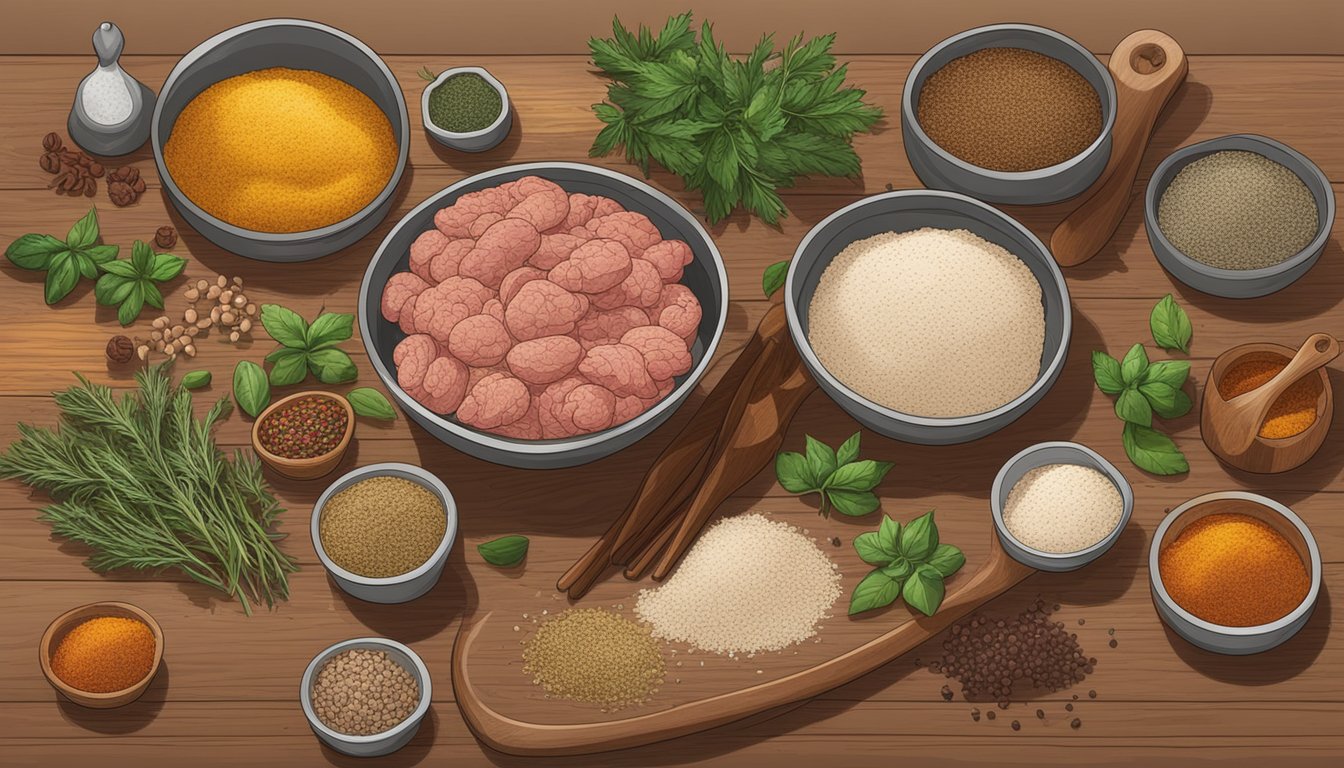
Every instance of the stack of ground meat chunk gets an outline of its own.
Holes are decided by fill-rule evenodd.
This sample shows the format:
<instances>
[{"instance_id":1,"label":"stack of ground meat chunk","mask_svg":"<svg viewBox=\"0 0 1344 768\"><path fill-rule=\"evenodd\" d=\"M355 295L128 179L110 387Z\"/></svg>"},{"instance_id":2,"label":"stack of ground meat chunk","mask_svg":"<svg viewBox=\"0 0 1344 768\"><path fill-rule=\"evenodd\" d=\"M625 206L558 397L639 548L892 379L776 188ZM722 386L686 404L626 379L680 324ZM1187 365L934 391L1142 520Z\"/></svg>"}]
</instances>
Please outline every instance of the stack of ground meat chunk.
<instances>
[{"instance_id":1,"label":"stack of ground meat chunk","mask_svg":"<svg viewBox=\"0 0 1344 768\"><path fill-rule=\"evenodd\" d=\"M691 370L691 350L702 315L700 302L680 280L693 255L688 243L663 239L650 219L604 197L569 193L546 179L530 176L467 194L434 215L435 228L420 235L410 247L409 271L392 275L383 291L381 313L408 335L393 351L399 386L424 407L480 430L517 439L556 439L591 433L624 423L648 409L672 391L675 377Z\"/></svg>"}]
</instances>

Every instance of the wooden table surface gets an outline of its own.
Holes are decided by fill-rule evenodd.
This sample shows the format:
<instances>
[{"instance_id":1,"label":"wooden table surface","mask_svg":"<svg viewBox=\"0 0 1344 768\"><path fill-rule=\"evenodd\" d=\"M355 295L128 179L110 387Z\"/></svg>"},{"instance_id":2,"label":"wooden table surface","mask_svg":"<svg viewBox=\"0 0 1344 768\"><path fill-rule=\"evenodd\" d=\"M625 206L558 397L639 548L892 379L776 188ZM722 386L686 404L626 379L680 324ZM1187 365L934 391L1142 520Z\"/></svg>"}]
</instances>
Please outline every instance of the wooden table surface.
<instances>
[{"instance_id":1,"label":"wooden table surface","mask_svg":"<svg viewBox=\"0 0 1344 768\"><path fill-rule=\"evenodd\" d=\"M885 512L905 520L927 509L986 510L991 479L1004 459L1034 441L1077 439L1117 464L1134 486L1137 503L1130 529L1111 553L1081 573L1034 576L987 607L1014 614L1040 596L1054 604L1099 666L1082 688L1037 696L990 721L972 722L969 703L940 697L945 680L918 665L938 652L941 638L859 680L787 711L650 747L578 759L522 759L487 750L475 740L457 712L449 676L452 641L465 614L511 590L536 587L538 601L563 606L546 584L618 514L645 468L689 414L688 408L647 439L615 457L568 471L525 471L498 467L453 451L401 418L386 428L365 422L341 469L391 459L423 465L447 481L463 510L459 538L438 588L410 605L378 606L347 598L325 577L308 540L308 512L325 483L271 479L286 507L284 548L302 563L287 604L246 618L236 604L175 574L93 573L84 566L85 548L52 538L34 511L46 500L9 481L0 489L0 764L9 765L265 766L354 765L361 762L324 749L308 729L297 701L298 678L312 655L333 641L380 634L409 643L425 658L435 680L432 712L411 746L369 765L809 765L841 757L843 764L1150 764L1325 764L1344 753L1344 643L1331 601L1344 587L1344 520L1340 518L1343 411L1321 453L1297 471L1263 478L1222 467L1200 443L1197 412L1168 425L1192 464L1188 476L1148 476L1126 460L1110 400L1092 386L1089 351L1103 348L1118 356L1135 341L1149 342L1149 308L1168 291L1189 311L1195 328L1192 380L1198 393L1213 357L1233 344L1257 339L1295 345L1312 331L1344 332L1344 260L1337 228L1320 263L1300 282L1272 297L1246 302L1205 297L1162 272L1146 243L1137 197L1112 241L1095 260L1067 271L1075 331L1064 375L1042 403L1016 424L975 444L936 448L906 445L864 433L865 454L897 463L879 490ZM1257 490L1292 506L1312 526L1323 554L1325 590L1309 626L1283 647L1255 658L1223 657L1199 651L1165 630L1149 602L1147 563L1148 540L1166 510L1195 495L1225 489ZM482 63L507 84L518 114L511 137L491 152L469 157L430 146L412 113L411 163L390 218L359 244L312 264L268 265L228 254L187 230L175 252L189 257L188 276L241 275L258 301L282 303L311 318L320 308L353 312L360 278L374 247L398 218L426 196L472 173L514 162L584 159L597 125L587 106L601 98L603 84L577 54L522 56L387 55L413 106L420 96L416 69ZM1235 55L1235 48L1191 57L1189 78L1160 122L1135 186L1138 192L1162 157L1178 146L1231 132L1273 135L1311 157L1337 187L1344 182L1344 62L1337 56ZM101 350L119 329L113 312L96 306L87 280L55 307L43 307L40 275L0 266L0 446L17 438L16 421L51 424L56 412L47 393L72 383L73 370L122 388L130 383L126 369L108 367ZM41 676L34 648L48 621L71 606L97 600L130 600L155 614L167 636L166 665L142 700L118 711L87 711L58 698ZM732 285L728 327L709 384L725 369L768 305L759 291L762 268L788 256L812 223L864 194L919 185L905 159L895 115L855 144L864 162L863 179L808 181L785 193L792 214L776 229L740 214L713 228ZM0 65L0 241L29 232L63 233L90 201L53 195L36 161L44 133L63 130L73 87L91 65L88 55L7 55ZM126 245L165 224L186 228L161 195L148 147L130 156L150 186L138 205L120 210L98 195L104 241ZM892 114L914 54L851 55L850 77ZM202 400L225 396L238 359L260 360L273 344L260 335L238 348L207 341L192 365L215 375ZM822 394L815 394L790 426L786 446L800 446L806 433L835 444L858 427ZM756 510L807 521L808 503L783 493L767 470L724 506L725 514ZM507 532L529 534L533 550L518 582L480 562L474 545ZM177 56L135 55L124 66L152 87L159 87ZM1009 211L1045 235L1067 206ZM224 447L244 446L249 422L236 414L217 433ZM850 537L876 524L872 517L857 525L816 521L812 533ZM364 386L378 383L361 345L347 342ZM675 179L656 173L652 182L696 210ZM630 594L633 587L612 574L602 595ZM964 27L970 23L929 30L924 46ZM182 310L179 284L168 309ZM616 158L597 163L629 172ZM148 311L133 331L147 334ZM1081 693L1073 716L1062 708Z\"/></svg>"}]
</instances>

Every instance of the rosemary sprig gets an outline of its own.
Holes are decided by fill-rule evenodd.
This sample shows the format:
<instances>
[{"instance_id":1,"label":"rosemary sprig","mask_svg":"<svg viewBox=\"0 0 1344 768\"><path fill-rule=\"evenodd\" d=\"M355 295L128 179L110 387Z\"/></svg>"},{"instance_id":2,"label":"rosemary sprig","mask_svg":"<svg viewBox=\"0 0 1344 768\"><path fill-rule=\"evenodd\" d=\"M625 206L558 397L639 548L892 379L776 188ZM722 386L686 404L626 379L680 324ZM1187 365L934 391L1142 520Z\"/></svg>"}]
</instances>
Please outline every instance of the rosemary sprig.
<instances>
[{"instance_id":1,"label":"rosemary sprig","mask_svg":"<svg viewBox=\"0 0 1344 768\"><path fill-rule=\"evenodd\" d=\"M62 415L58 430L19 424L20 436L0 458L0 478L14 478L50 494L55 501L41 510L39 519L51 524L55 534L87 544L95 551L86 564L96 572L127 568L156 571L175 567L191 578L237 598L249 615L253 601L271 606L288 596L287 576L298 566L275 545L284 536L271 530L282 510L267 486L257 459L238 450L229 460L214 443L212 428L232 410L227 398L217 401L202 420L193 416L191 392L170 382L165 365L137 372L139 391L117 398L110 388L78 377L81 384L53 395Z\"/></svg>"}]
</instances>

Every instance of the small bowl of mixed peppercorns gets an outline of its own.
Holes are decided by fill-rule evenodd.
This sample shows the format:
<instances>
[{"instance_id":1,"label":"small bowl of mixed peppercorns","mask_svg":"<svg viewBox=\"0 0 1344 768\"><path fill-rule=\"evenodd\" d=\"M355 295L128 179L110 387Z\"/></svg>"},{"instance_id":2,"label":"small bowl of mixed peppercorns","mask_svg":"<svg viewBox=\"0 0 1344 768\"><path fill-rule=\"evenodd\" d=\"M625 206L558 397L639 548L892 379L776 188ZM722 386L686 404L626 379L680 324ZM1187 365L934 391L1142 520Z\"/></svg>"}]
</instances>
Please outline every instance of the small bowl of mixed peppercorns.
<instances>
[{"instance_id":1,"label":"small bowl of mixed peppercorns","mask_svg":"<svg viewBox=\"0 0 1344 768\"><path fill-rule=\"evenodd\" d=\"M332 392L306 391L288 396L270 405L254 422L251 435L252 446L263 462L282 475L295 479L313 479L328 474L339 464L353 436L355 421L353 408L345 398Z\"/></svg>"}]
</instances>

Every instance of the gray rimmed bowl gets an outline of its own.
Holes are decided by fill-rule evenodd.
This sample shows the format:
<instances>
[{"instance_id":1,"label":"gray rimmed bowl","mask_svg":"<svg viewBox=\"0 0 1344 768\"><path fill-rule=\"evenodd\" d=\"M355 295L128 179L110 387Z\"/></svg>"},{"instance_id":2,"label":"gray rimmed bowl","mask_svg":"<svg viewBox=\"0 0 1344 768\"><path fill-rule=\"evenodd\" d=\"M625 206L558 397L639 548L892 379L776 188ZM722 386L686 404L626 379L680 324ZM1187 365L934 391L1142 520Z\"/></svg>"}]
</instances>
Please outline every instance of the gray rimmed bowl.
<instances>
[{"instance_id":1,"label":"gray rimmed bowl","mask_svg":"<svg viewBox=\"0 0 1344 768\"><path fill-rule=\"evenodd\" d=\"M1064 277L1047 247L1019 222L985 203L954 192L922 190L902 190L871 196L841 209L819 222L801 241L790 264L786 283L785 300L789 330L804 362L822 389L842 408L862 424L886 436L913 443L938 445L968 442L989 435L1018 419L1042 399L1061 374L1067 355L1072 323L1069 295ZM825 369L808 342L808 317L812 297L822 273L840 251L852 242L888 231L903 232L923 227L967 230L1008 250L1024 262L1041 286L1045 325L1045 338L1039 374L1033 385L1013 400L991 411L965 417L935 418L898 412L857 394Z\"/></svg>"},{"instance_id":2,"label":"gray rimmed bowl","mask_svg":"<svg viewBox=\"0 0 1344 768\"><path fill-rule=\"evenodd\" d=\"M1036 444L1021 451L1006 462L995 477L990 496L992 516L998 538L1005 551L1016 560L1039 570L1050 572L1072 571L1087 565L1109 551L1122 534L1131 517L1134 505L1133 489L1121 472L1102 456L1086 446L1074 442L1057 441ZM1123 511L1116 527L1103 539L1084 549L1068 553L1052 553L1031 547L1018 540L1008 529L1004 520L1004 510L1013 487L1031 470L1054 464L1069 464L1089 467L1104 474L1121 494Z\"/></svg>"},{"instance_id":3,"label":"gray rimmed bowl","mask_svg":"<svg viewBox=\"0 0 1344 768\"><path fill-rule=\"evenodd\" d=\"M451 68L443 72L423 89L421 101L423 126L427 134L437 142L455 150L467 152L481 152L492 148L502 142L511 130L513 119L508 93L503 83L482 67L467 66ZM431 120L429 102L431 93L450 78L462 74L476 74L497 91L501 98L501 113L491 125L474 132L452 132L439 127Z\"/></svg>"},{"instance_id":4,"label":"gray rimmed bowl","mask_svg":"<svg viewBox=\"0 0 1344 768\"><path fill-rule=\"evenodd\" d=\"M1329 239L1334 222L1336 205L1332 186L1321 170L1308 158L1290 147L1267 137L1251 134L1235 134L1209 140L1180 148L1167 157L1155 170L1146 188L1144 214L1145 227L1151 249L1161 265L1181 282L1204 293L1227 298L1252 298L1271 294L1286 287L1304 275L1319 259ZM1210 266L1182 253L1162 233L1158 220L1158 211L1162 196L1177 174L1192 162L1219 151L1250 151L1290 169L1307 187L1316 202L1318 217L1318 229L1315 238L1302 250L1279 264L1259 269L1233 270Z\"/></svg>"},{"instance_id":5,"label":"gray rimmed bowl","mask_svg":"<svg viewBox=\"0 0 1344 768\"><path fill-rule=\"evenodd\" d=\"M1163 520L1154 533L1149 553L1149 571L1150 589L1154 605L1162 621L1184 639L1205 650L1228 655L1247 655L1267 651L1285 642L1299 631L1310 619L1322 588L1322 560L1315 538L1304 522L1288 507L1268 497L1242 491L1225 491L1206 494L1189 500L1172 510ZM1219 625L1199 618L1182 607L1167 592L1162 580L1160 565L1160 551L1190 524L1207 515L1222 512L1232 512L1250 515L1270 525L1287 539L1301 558L1309 573L1310 585L1307 595L1293 611L1273 622L1256 626L1238 627Z\"/></svg>"},{"instance_id":6,"label":"gray rimmed bowl","mask_svg":"<svg viewBox=\"0 0 1344 768\"><path fill-rule=\"evenodd\" d=\"M216 245L242 256L268 262L300 262L324 256L351 245L370 232L390 211L397 188L407 164L409 141L409 117L401 87L392 72L371 48L347 33L319 23L296 19L271 19L243 24L215 35L192 49L176 64L161 89L152 119L151 142L165 197L190 226ZM175 183L163 157L163 149L182 110L206 88L225 79L271 66L317 71L347 83L369 97L386 114L399 147L394 172L375 198L356 214L323 228L291 233L268 233L245 229L219 219L192 202Z\"/></svg>"},{"instance_id":7,"label":"gray rimmed bowl","mask_svg":"<svg viewBox=\"0 0 1344 768\"><path fill-rule=\"evenodd\" d=\"M903 145L912 168L926 187L963 193L988 202L1025 205L1053 203L1076 196L1088 188L1100 175L1110 158L1117 97L1114 82L1108 69L1079 43L1053 30L1027 24L997 24L971 29L948 38L934 46L917 61L905 81L901 107ZM1098 94L1102 112L1102 128L1097 138L1076 156L1058 164L1039 169L1020 172L997 171L976 166L952 155L934 142L917 122L920 92L928 78L950 62L980 50L995 47L1009 47L1030 50L1061 61L1083 76Z\"/></svg>"},{"instance_id":8,"label":"gray rimmed bowl","mask_svg":"<svg viewBox=\"0 0 1344 768\"><path fill-rule=\"evenodd\" d=\"M432 697L432 682L426 665L412 649L402 644L385 638L365 637L347 640L328 647L314 657L303 673L300 691L301 704L310 727L322 742L338 752L358 757L375 757L389 754L402 748L415 736L429 708ZM341 733L325 725L317 715L312 702L312 690L316 676L328 660L337 654L352 649L382 650L409 672L416 681L420 695L416 707L410 716L386 732L364 736L359 736Z\"/></svg>"},{"instance_id":9,"label":"gray rimmed bowl","mask_svg":"<svg viewBox=\"0 0 1344 768\"><path fill-rule=\"evenodd\" d=\"M333 581L346 593L365 601L386 604L403 603L417 598L429 591L439 580L456 536L459 515L452 494L439 478L422 468L404 463L388 462L357 468L340 477L325 489L314 505L310 523L310 533L315 551ZM323 546L320 533L320 522L323 509L332 496L356 483L374 477L397 477L415 482L428 490L438 498L445 511L446 525L443 539L428 560L414 570L396 576L379 578L363 576L344 569L332 560Z\"/></svg>"},{"instance_id":10,"label":"gray rimmed bowl","mask_svg":"<svg viewBox=\"0 0 1344 768\"><path fill-rule=\"evenodd\" d=\"M474 175L433 194L409 213L389 232L371 259L360 288L358 314L361 336L375 371L400 408L432 436L472 456L503 465L524 468L556 468L574 466L600 459L631 445L657 428L682 404L705 373L722 336L727 316L728 281L721 255L705 228L673 199L645 183L614 171L579 163L549 162L514 165ZM674 390L655 406L630 421L596 433L558 440L517 440L479 431L424 408L398 385L392 351L405 336L398 326L383 319L380 308L382 290L392 273L408 270L409 246L422 233L434 228L433 215L464 194L497 185L533 174L550 180L570 192L606 196L651 219L665 239L682 239L692 248L693 256L682 281L700 301L704 313L691 352L693 365L689 372L677 378Z\"/></svg>"}]
</instances>

